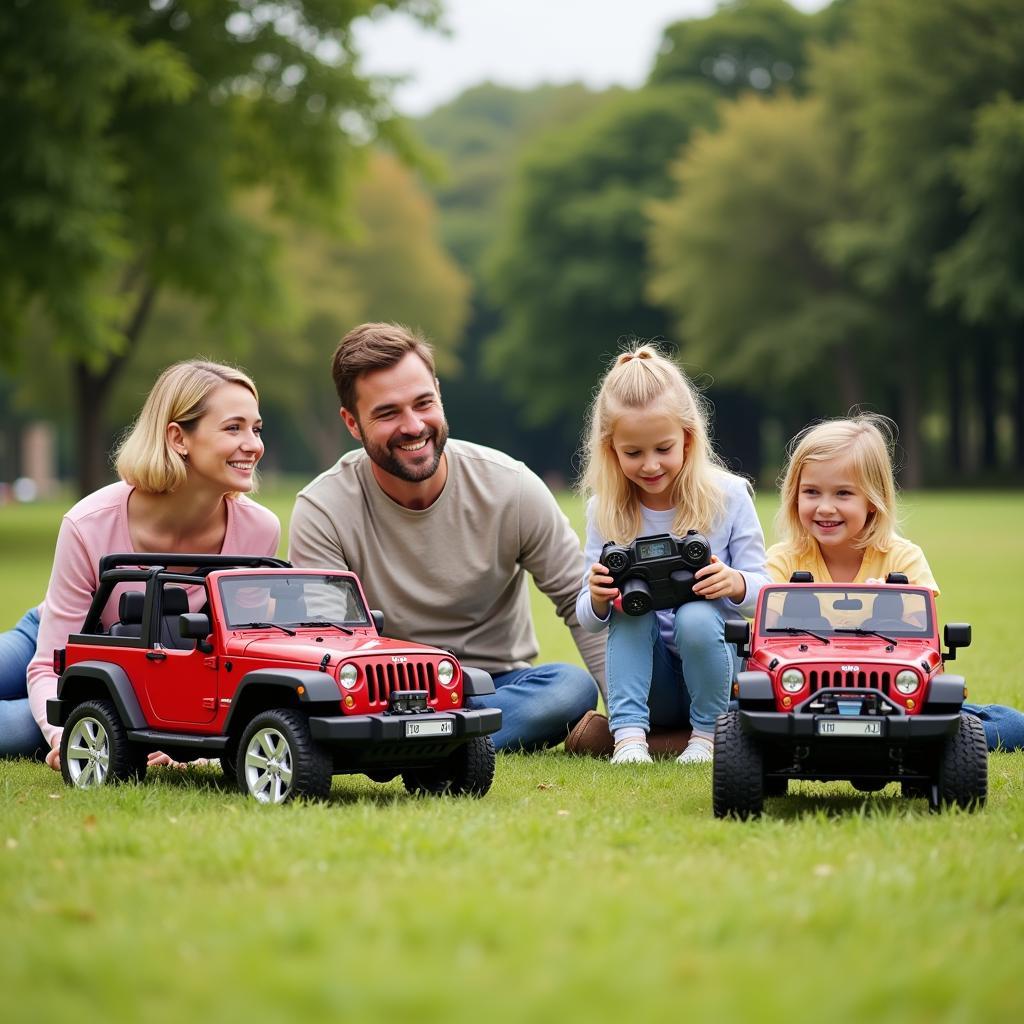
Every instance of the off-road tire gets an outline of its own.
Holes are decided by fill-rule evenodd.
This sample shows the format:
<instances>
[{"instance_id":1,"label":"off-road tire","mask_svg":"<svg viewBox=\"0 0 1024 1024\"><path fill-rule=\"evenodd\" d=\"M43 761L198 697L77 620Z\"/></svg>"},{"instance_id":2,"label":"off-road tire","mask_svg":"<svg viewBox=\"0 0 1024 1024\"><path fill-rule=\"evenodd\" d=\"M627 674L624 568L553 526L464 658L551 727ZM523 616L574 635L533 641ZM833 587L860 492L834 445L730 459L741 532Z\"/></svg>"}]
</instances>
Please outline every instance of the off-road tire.
<instances>
[{"instance_id":1,"label":"off-road tire","mask_svg":"<svg viewBox=\"0 0 1024 1024\"><path fill-rule=\"evenodd\" d=\"M731 710L718 717L715 730L713 773L713 807L715 818L734 817L743 820L762 815L765 790L763 756L756 742L741 730L739 711Z\"/></svg>"},{"instance_id":2,"label":"off-road tire","mask_svg":"<svg viewBox=\"0 0 1024 1024\"><path fill-rule=\"evenodd\" d=\"M244 729L238 748L235 772L239 790L262 803L283 803L296 798L325 799L332 785L333 759L311 736L307 719L303 714L291 709L271 709L257 713Z\"/></svg>"},{"instance_id":3,"label":"off-road tire","mask_svg":"<svg viewBox=\"0 0 1024 1024\"><path fill-rule=\"evenodd\" d=\"M940 805L956 806L966 810L977 810L984 806L987 798L988 772L988 749L983 726L980 719L961 711L959 728L946 741L939 767L938 784Z\"/></svg>"},{"instance_id":4,"label":"off-road tire","mask_svg":"<svg viewBox=\"0 0 1024 1024\"><path fill-rule=\"evenodd\" d=\"M62 777L68 785L78 788L96 788L110 783L143 780L146 774L146 753L144 749L129 742L125 728L113 703L105 698L83 701L72 710L65 725L60 744L60 760Z\"/></svg>"},{"instance_id":5,"label":"off-road tire","mask_svg":"<svg viewBox=\"0 0 1024 1024\"><path fill-rule=\"evenodd\" d=\"M414 794L469 796L482 797L490 790L493 781L496 758L494 746L490 736L473 737L460 746L439 764L406 769L402 774L403 783L409 793Z\"/></svg>"}]
</instances>

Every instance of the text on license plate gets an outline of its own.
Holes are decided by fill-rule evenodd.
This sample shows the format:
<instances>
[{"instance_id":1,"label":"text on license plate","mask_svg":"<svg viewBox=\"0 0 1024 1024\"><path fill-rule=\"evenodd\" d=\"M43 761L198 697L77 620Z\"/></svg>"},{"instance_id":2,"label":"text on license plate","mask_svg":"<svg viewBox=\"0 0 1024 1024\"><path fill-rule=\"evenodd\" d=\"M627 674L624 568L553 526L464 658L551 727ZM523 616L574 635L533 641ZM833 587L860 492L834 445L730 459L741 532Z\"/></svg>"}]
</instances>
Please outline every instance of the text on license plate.
<instances>
[{"instance_id":1,"label":"text on license plate","mask_svg":"<svg viewBox=\"0 0 1024 1024\"><path fill-rule=\"evenodd\" d=\"M826 719L818 719L817 724L817 735L832 736L881 736L881 721L849 721Z\"/></svg>"},{"instance_id":2,"label":"text on license plate","mask_svg":"<svg viewBox=\"0 0 1024 1024\"><path fill-rule=\"evenodd\" d=\"M452 735L454 730L454 722L450 719L442 719L438 720L410 721L405 722L405 738L413 738Z\"/></svg>"}]
</instances>

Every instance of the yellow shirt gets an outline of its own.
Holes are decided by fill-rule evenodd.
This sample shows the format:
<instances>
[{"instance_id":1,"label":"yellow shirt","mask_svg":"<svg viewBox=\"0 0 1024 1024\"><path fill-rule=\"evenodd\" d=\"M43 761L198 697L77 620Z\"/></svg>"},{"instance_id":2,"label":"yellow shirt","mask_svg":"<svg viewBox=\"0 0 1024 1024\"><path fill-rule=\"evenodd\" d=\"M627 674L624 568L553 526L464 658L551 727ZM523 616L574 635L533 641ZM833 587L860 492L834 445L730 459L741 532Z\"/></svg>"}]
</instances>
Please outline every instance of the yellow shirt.
<instances>
[{"instance_id":1,"label":"yellow shirt","mask_svg":"<svg viewBox=\"0 0 1024 1024\"><path fill-rule=\"evenodd\" d=\"M889 572L899 572L905 574L910 585L929 587L937 597L940 592L921 548L904 538L896 537L888 551L883 552L873 547L865 548L861 566L853 583L864 583L870 579L884 581ZM809 556L798 558L790 547L782 542L769 547L766 560L768 575L776 582L788 582L794 571L807 571L811 573L815 582L826 583L834 582L816 544Z\"/></svg>"}]
</instances>

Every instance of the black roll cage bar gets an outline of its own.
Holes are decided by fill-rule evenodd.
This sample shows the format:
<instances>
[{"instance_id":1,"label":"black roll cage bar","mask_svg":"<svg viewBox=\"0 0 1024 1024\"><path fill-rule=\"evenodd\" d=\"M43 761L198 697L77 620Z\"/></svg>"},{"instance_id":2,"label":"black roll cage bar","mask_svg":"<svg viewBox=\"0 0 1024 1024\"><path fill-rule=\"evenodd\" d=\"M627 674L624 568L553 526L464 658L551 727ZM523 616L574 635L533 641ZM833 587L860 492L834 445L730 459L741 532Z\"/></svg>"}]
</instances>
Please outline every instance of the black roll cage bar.
<instances>
[{"instance_id":1,"label":"black roll cage bar","mask_svg":"<svg viewBox=\"0 0 1024 1024\"><path fill-rule=\"evenodd\" d=\"M292 568L291 562L267 556L161 553L112 553L99 559L99 583L81 631L82 635L99 635L102 613L115 586L127 582L146 582L142 621L144 636L152 631L146 627L159 618L162 588L149 584L158 579L163 583L181 583L187 585L202 585L210 572L225 568ZM168 572L167 565L196 567L193 573Z\"/></svg>"}]
</instances>

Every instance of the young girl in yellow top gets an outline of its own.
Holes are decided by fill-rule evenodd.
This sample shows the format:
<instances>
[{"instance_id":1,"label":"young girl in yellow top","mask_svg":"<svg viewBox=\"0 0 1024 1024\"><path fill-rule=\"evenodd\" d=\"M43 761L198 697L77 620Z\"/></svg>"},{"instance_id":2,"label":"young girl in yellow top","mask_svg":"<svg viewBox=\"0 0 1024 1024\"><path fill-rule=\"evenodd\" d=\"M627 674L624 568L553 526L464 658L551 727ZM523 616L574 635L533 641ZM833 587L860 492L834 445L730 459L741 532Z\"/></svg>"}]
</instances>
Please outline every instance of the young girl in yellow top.
<instances>
[{"instance_id":1,"label":"young girl in yellow top","mask_svg":"<svg viewBox=\"0 0 1024 1024\"><path fill-rule=\"evenodd\" d=\"M805 428L789 445L776 529L782 540L767 551L768 575L783 583L797 570L809 571L816 582L882 583L890 572L904 573L911 584L929 587L937 597L940 592L921 548L897 533L896 489L891 457L892 435L890 421L880 416L864 414L850 418L827 421ZM964 704L964 710L982 720L989 748L1024 749L1024 713L1005 706Z\"/></svg>"}]
</instances>

